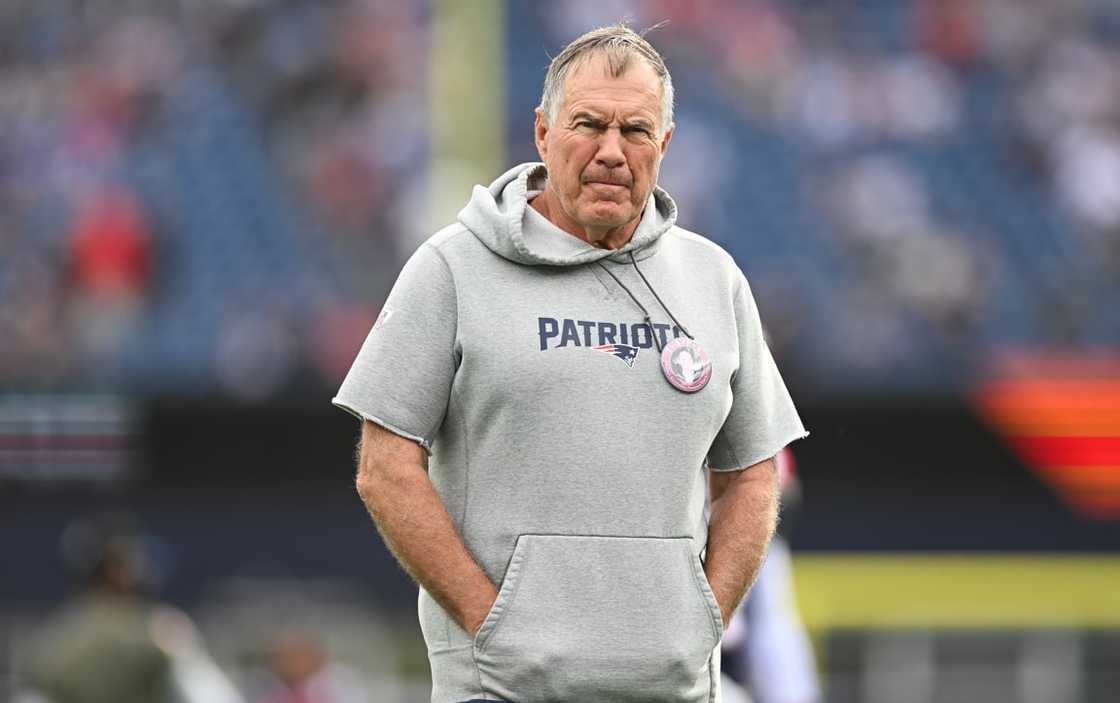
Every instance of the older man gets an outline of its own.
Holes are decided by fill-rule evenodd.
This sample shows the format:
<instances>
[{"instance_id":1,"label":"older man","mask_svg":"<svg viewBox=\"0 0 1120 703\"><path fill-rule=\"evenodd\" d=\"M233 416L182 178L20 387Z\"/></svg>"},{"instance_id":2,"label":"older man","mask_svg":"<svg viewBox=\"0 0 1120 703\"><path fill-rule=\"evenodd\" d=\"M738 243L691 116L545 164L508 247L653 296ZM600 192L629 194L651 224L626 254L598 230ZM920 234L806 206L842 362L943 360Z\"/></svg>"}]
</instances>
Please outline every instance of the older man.
<instances>
[{"instance_id":1,"label":"older man","mask_svg":"<svg viewBox=\"0 0 1120 703\"><path fill-rule=\"evenodd\" d=\"M704 238L676 226L676 205L655 182L673 133L671 80L663 60L648 42L623 25L591 31L565 48L549 66L534 129L542 163L515 167L486 188L478 187L456 223L434 235L410 258L334 402L363 419L358 490L388 545L420 585L419 616L430 657L434 703L469 700L546 701L719 701L719 644L726 624L755 576L776 522L775 453L805 432L769 352L748 284L728 254ZM710 520L704 508L710 486Z\"/></svg>"}]
</instances>

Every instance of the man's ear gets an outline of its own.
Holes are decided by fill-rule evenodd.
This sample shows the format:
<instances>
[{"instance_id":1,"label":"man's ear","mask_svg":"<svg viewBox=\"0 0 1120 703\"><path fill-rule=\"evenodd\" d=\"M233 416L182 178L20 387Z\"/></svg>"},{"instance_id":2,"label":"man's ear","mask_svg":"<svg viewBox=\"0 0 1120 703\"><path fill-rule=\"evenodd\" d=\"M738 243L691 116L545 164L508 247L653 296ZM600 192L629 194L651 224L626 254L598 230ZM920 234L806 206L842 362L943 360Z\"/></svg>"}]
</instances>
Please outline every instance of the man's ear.
<instances>
[{"instance_id":1,"label":"man's ear","mask_svg":"<svg viewBox=\"0 0 1120 703\"><path fill-rule=\"evenodd\" d=\"M535 111L534 138L538 153L542 162L547 160L547 137L550 127L547 116L541 107L536 107Z\"/></svg>"}]
</instances>

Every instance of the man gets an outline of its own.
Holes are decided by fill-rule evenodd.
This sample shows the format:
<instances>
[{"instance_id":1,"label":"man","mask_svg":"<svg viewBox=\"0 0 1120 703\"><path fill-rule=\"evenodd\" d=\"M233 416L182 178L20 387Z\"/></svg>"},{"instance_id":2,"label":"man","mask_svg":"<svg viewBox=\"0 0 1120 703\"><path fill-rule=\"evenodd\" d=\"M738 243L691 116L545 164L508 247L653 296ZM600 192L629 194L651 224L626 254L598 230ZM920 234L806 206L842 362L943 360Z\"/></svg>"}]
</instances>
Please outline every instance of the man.
<instances>
[{"instance_id":1,"label":"man","mask_svg":"<svg viewBox=\"0 0 1120 703\"><path fill-rule=\"evenodd\" d=\"M542 164L519 165L474 194L456 223L433 236L408 262L334 402L363 419L358 489L389 547L420 585L419 617L430 655L434 703L470 700L542 701L719 701L719 643L726 624L758 570L776 519L775 453L805 432L763 340L759 317L744 277L727 253L701 237L675 226L676 206L655 181L673 133L671 79L662 59L644 39L623 25L591 31L565 48L550 65L534 128ZM672 361L686 347L696 366L686 377ZM708 481L711 492L710 522L704 517Z\"/></svg>"}]
</instances>

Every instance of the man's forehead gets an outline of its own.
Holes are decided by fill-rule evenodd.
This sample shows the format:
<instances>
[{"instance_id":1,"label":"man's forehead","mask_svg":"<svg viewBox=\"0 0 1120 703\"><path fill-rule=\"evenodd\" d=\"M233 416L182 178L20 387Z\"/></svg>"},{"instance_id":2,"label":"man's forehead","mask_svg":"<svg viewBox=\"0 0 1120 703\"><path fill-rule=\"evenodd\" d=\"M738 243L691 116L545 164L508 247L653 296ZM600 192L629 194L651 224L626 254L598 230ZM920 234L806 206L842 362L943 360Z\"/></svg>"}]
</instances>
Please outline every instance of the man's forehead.
<instances>
[{"instance_id":1,"label":"man's forehead","mask_svg":"<svg viewBox=\"0 0 1120 703\"><path fill-rule=\"evenodd\" d=\"M657 94L660 90L660 82L656 73L652 66L640 56L630 55L625 62L621 71L615 75L611 59L605 51L594 51L574 60L569 69L565 83L569 85L574 82L582 83L623 81L648 84L649 89Z\"/></svg>"},{"instance_id":2,"label":"man's forehead","mask_svg":"<svg viewBox=\"0 0 1120 703\"><path fill-rule=\"evenodd\" d=\"M660 108L661 84L654 69L640 57L633 56L618 77L612 74L610 62L602 52L595 52L574 63L565 81L565 105L569 113L578 110L596 111L613 110L623 107L629 111L643 112L648 111L655 115Z\"/></svg>"}]
</instances>

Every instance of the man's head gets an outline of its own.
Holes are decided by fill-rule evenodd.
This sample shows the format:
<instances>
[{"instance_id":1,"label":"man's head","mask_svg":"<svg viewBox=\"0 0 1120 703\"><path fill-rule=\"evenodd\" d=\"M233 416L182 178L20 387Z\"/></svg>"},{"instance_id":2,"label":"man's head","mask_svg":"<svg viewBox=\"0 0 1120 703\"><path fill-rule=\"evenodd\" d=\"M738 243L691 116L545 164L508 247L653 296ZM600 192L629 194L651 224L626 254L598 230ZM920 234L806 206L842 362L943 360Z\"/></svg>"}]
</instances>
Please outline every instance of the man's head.
<instances>
[{"instance_id":1,"label":"man's head","mask_svg":"<svg viewBox=\"0 0 1120 703\"><path fill-rule=\"evenodd\" d=\"M657 180L660 163L671 140L673 92L671 78L662 58L645 39L624 25L595 29L572 42L553 60L546 75L541 104L536 111L535 138L538 151L548 170L547 213L560 227L597 245L615 248L629 240Z\"/></svg>"},{"instance_id":2,"label":"man's head","mask_svg":"<svg viewBox=\"0 0 1120 703\"><path fill-rule=\"evenodd\" d=\"M94 591L124 597L136 597L156 586L157 577L152 546L153 538L144 532L136 518L127 513L109 512L79 518L65 528L62 534L60 547L64 564L78 582Z\"/></svg>"}]
</instances>

